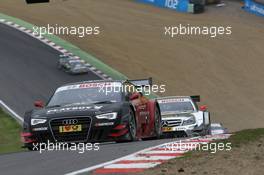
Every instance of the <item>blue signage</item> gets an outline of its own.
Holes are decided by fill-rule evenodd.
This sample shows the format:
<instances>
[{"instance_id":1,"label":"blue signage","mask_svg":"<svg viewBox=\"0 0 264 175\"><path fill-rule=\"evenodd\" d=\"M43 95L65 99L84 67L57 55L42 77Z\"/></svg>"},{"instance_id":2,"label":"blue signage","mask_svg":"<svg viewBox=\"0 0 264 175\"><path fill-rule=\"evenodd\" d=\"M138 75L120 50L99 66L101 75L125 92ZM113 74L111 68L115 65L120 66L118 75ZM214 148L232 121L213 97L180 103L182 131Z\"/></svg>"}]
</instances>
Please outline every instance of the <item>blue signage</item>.
<instances>
[{"instance_id":1,"label":"blue signage","mask_svg":"<svg viewBox=\"0 0 264 175\"><path fill-rule=\"evenodd\" d=\"M245 2L244 9L249 12L262 16L264 16L264 4L263 4L259 2L257 2L253 0L245 0Z\"/></svg>"},{"instance_id":2,"label":"blue signage","mask_svg":"<svg viewBox=\"0 0 264 175\"><path fill-rule=\"evenodd\" d=\"M136 0L139 2L147 3L152 4L159 7L167 8L178 11L183 12L188 12L188 10L189 0Z\"/></svg>"}]
</instances>

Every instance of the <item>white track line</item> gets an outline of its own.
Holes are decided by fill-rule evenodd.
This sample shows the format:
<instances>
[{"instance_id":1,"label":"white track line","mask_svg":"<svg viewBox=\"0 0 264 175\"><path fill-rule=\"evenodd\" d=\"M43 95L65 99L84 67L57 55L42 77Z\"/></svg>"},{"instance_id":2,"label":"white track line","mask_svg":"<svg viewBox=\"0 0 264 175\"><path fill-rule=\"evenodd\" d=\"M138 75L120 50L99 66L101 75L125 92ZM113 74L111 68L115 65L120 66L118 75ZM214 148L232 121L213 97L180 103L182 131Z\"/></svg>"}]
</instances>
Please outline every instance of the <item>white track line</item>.
<instances>
[{"instance_id":1,"label":"white track line","mask_svg":"<svg viewBox=\"0 0 264 175\"><path fill-rule=\"evenodd\" d=\"M143 154L147 154L145 155L150 154L162 154L177 153L182 153L182 154L187 152L190 150L181 151L183 150L175 150L177 151L172 150L172 151L163 150L161 151L148 151Z\"/></svg>"},{"instance_id":2,"label":"white track line","mask_svg":"<svg viewBox=\"0 0 264 175\"><path fill-rule=\"evenodd\" d=\"M22 124L24 119L21 117L14 111L9 107L2 101L0 99L0 107L1 105L4 109L5 110L15 119L21 124Z\"/></svg>"},{"instance_id":3,"label":"white track line","mask_svg":"<svg viewBox=\"0 0 264 175\"><path fill-rule=\"evenodd\" d=\"M136 160L134 161L139 160L168 160L176 157L174 156L148 156L150 157L142 156L132 156L126 159L127 160Z\"/></svg>"},{"instance_id":4,"label":"white track line","mask_svg":"<svg viewBox=\"0 0 264 175\"><path fill-rule=\"evenodd\" d=\"M154 167L162 163L156 162L152 162L150 163L141 163L125 164L120 164L118 163L105 166L103 167L106 169L121 169L126 168L124 169L135 168L143 168L145 169Z\"/></svg>"},{"instance_id":5,"label":"white track line","mask_svg":"<svg viewBox=\"0 0 264 175\"><path fill-rule=\"evenodd\" d=\"M126 156L122 157L100 164L86 168L79 170L75 171L65 174L66 175L75 175L88 172L92 171L96 169L101 168L108 165L113 164L119 161L124 160L136 160L132 158L137 157L136 155L141 153L146 152L155 148L162 146L166 144L168 144L168 143L164 143L156 146L155 146L147 148L131 154ZM175 156L171 157L173 156L164 156L164 158L158 160L163 160L163 159L167 160L169 160L166 158L172 158L170 157L174 158ZM177 142L175 141L171 141L173 142L168 142L171 143ZM146 158L147 157L143 158L146 159ZM159 157L158 155L157 157Z\"/></svg>"},{"instance_id":6,"label":"white track line","mask_svg":"<svg viewBox=\"0 0 264 175\"><path fill-rule=\"evenodd\" d=\"M133 158L138 157L137 155L141 153L145 153L146 152L154 149L160 147L168 145L166 144L171 144L177 142L179 142L179 140L177 140L167 143L165 143L155 146L144 149L126 156L121 157L110 161L106 162L93 166L79 170L75 171L65 174L66 175L77 175L83 173L89 172L99 168L101 168L108 165L113 164L119 161L124 160L133 160ZM173 158L175 158L175 156L162 156L162 157L161 159L157 159L160 160L167 160ZM149 160L161 157L161 156L152 156L154 157L150 158L143 156L139 156L140 157L143 159L143 157L147 160L149 159ZM200 137L195 137L192 139L198 138ZM185 139L188 140L190 139Z\"/></svg>"},{"instance_id":7,"label":"white track line","mask_svg":"<svg viewBox=\"0 0 264 175\"><path fill-rule=\"evenodd\" d=\"M48 46L54 49L63 54L66 52L68 52L67 50L53 42L45 38L34 34L35 33L31 30L14 23L14 22L3 19L0 19L0 23L7 25L24 33L38 40ZM93 66L89 68L91 72L99 77L104 80L108 80L106 79L112 80L112 78L111 77L107 75L106 77L101 74L103 74L102 71L101 71ZM80 58L79 56L78 58Z\"/></svg>"},{"instance_id":8,"label":"white track line","mask_svg":"<svg viewBox=\"0 0 264 175\"><path fill-rule=\"evenodd\" d=\"M175 140L177 141L172 141L168 143L164 143L159 145L144 149L135 153L110 161L100 164L86 168L68 173L64 175L75 175L85 173L101 168L112 168L114 169L120 167L120 164L122 164L122 163L118 164L119 161L132 160L167 160L178 157L182 157L180 156L140 156L140 154L145 154L150 151L155 151L152 149L159 148L163 148L169 145L173 145L180 142L180 140ZM148 165L144 164L138 165L141 163L131 163L131 168L135 168L135 166L143 166L141 167L150 166L154 164ZM195 140L200 138L202 137L196 137L189 139L185 139L186 141L190 141ZM128 164L123 164L125 165L121 167L128 167ZM220 137L218 138L224 138L229 136ZM212 139L213 141L213 137L212 135ZM210 140L209 138L208 143Z\"/></svg>"}]
</instances>

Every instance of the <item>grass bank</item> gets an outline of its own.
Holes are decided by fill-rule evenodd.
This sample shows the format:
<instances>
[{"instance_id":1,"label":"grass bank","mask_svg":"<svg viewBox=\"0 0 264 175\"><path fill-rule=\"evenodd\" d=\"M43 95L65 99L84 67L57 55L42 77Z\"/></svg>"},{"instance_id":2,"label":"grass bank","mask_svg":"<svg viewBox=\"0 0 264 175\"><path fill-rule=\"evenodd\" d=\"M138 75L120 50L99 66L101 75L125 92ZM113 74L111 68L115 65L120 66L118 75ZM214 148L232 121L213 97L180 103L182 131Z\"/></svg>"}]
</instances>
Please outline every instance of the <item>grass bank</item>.
<instances>
[{"instance_id":1,"label":"grass bank","mask_svg":"<svg viewBox=\"0 0 264 175\"><path fill-rule=\"evenodd\" d=\"M163 164L142 173L142 174L147 175L173 175L177 174L186 175L224 174L243 175L251 174L258 175L262 175L264 171L263 172L264 162L264 128L257 129L252 129L244 130L234 133L230 138L226 140L218 141L219 142L227 143L227 142L232 144L232 149L229 151L218 151L214 154L209 151L198 151L188 152L185 157L173 159Z\"/></svg>"},{"instance_id":2,"label":"grass bank","mask_svg":"<svg viewBox=\"0 0 264 175\"><path fill-rule=\"evenodd\" d=\"M10 116L7 114L0 108L0 154L14 152L22 151L23 149L21 148L22 144L21 143L19 134L21 130L21 126Z\"/></svg>"}]
</instances>

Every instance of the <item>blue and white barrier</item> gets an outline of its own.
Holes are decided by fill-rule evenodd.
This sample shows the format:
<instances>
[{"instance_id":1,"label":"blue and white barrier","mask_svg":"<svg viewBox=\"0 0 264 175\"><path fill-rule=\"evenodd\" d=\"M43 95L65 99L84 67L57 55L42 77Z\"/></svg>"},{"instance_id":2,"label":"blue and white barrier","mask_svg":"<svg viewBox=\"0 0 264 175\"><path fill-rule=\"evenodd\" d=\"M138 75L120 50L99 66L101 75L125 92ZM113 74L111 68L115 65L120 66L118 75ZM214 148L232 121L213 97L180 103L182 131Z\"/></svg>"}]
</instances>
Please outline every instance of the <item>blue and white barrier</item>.
<instances>
[{"instance_id":1,"label":"blue and white barrier","mask_svg":"<svg viewBox=\"0 0 264 175\"><path fill-rule=\"evenodd\" d=\"M264 0L245 0L245 2L244 9L249 12L257 15L264 16Z\"/></svg>"},{"instance_id":2,"label":"blue and white barrier","mask_svg":"<svg viewBox=\"0 0 264 175\"><path fill-rule=\"evenodd\" d=\"M177 11L182 12L196 13L200 13L204 11L204 5L203 0L136 0L139 2L150 4L154 5L158 7L167 8Z\"/></svg>"}]
</instances>

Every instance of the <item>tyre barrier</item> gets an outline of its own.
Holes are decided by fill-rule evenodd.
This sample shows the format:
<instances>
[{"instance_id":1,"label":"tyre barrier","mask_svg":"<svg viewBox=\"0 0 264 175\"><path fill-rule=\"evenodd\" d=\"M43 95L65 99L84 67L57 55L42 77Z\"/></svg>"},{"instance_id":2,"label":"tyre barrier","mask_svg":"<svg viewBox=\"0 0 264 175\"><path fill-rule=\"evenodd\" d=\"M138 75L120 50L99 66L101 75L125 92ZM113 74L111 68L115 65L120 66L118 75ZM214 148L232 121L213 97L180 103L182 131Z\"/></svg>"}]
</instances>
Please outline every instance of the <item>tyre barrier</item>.
<instances>
[{"instance_id":1,"label":"tyre barrier","mask_svg":"<svg viewBox=\"0 0 264 175\"><path fill-rule=\"evenodd\" d=\"M205 0L137 0L137 2L145 3L147 4L151 4L158 7L164 8L168 8L176 11L190 13L196 14L204 12Z\"/></svg>"},{"instance_id":2,"label":"tyre barrier","mask_svg":"<svg viewBox=\"0 0 264 175\"><path fill-rule=\"evenodd\" d=\"M263 16L264 18L264 0L245 0L245 2L244 7L243 7L245 11L261 16Z\"/></svg>"}]
</instances>

